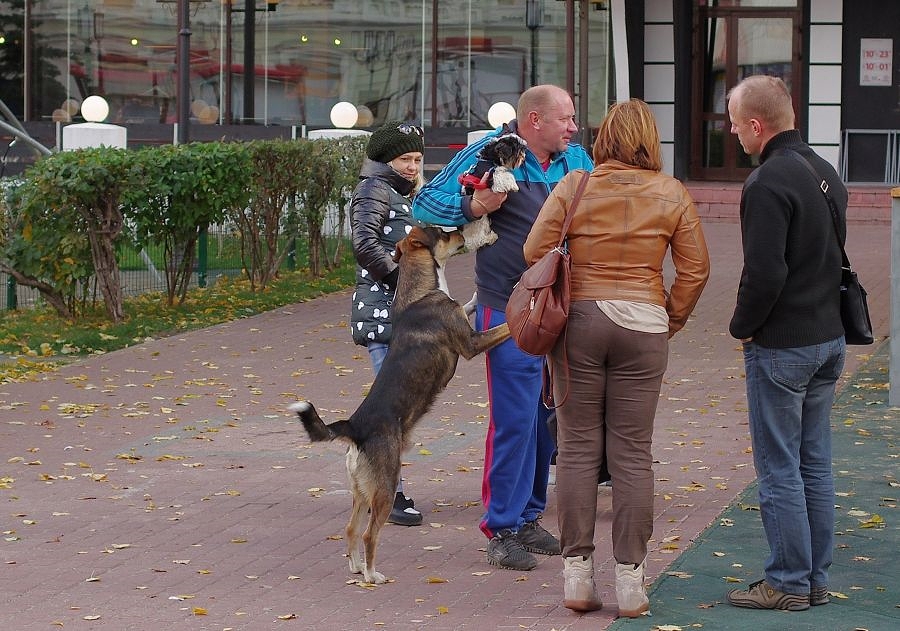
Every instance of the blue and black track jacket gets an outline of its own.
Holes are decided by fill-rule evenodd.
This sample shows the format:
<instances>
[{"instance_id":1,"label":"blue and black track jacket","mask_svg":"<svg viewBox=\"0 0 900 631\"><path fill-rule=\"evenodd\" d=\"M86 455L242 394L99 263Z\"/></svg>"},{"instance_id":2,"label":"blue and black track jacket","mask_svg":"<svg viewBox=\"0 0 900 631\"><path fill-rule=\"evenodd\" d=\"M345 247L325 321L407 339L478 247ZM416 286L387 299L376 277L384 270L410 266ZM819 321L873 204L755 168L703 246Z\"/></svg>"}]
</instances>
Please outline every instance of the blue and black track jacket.
<instances>
[{"instance_id":1,"label":"blue and black track jacket","mask_svg":"<svg viewBox=\"0 0 900 631\"><path fill-rule=\"evenodd\" d=\"M489 215L492 229L498 236L497 241L491 245L480 248L476 254L475 279L479 303L503 311L511 291L526 267L523 252L523 244L543 204L558 181L574 169L592 170L593 165L589 156L581 145L569 144L567 151L552 155L550 166L545 171L532 152L527 150L524 164L513 171L519 188L519 192L510 192L502 207ZM476 154L491 136L516 131L516 121L512 121L509 125L499 128L482 139L460 150L449 164L436 175L415 197L412 216L425 223L449 226L459 226L474 220L470 207L471 197L465 194L457 178L478 161Z\"/></svg>"}]
</instances>

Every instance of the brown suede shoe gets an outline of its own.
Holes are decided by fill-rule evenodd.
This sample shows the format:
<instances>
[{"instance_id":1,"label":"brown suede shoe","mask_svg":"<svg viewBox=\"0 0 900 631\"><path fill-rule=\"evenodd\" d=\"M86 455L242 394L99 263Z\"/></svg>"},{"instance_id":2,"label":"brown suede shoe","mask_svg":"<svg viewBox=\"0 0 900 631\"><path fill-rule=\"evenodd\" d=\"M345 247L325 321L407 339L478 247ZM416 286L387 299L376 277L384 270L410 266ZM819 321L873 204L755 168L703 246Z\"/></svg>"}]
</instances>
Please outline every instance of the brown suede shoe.
<instances>
[{"instance_id":1,"label":"brown suede shoe","mask_svg":"<svg viewBox=\"0 0 900 631\"><path fill-rule=\"evenodd\" d=\"M802 611L810 608L810 599L808 595L788 594L772 588L764 579L750 584L747 590L732 590L727 595L727 601L731 604L738 607L760 609L773 609L791 611Z\"/></svg>"}]
</instances>

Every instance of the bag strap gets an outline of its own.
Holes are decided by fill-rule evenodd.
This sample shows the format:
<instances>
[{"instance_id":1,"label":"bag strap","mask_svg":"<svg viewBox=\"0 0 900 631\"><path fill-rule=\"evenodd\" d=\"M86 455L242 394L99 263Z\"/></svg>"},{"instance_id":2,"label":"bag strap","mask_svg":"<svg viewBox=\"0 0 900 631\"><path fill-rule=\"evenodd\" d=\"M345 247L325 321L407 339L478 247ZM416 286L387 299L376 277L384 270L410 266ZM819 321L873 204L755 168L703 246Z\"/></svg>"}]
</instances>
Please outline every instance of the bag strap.
<instances>
[{"instance_id":1,"label":"bag strap","mask_svg":"<svg viewBox=\"0 0 900 631\"><path fill-rule=\"evenodd\" d=\"M591 172L586 170L580 181L567 212L563 223L559 241L557 246L558 248L562 247L567 235L568 230L574 215L574 212L582 197Z\"/></svg>"},{"instance_id":2,"label":"bag strap","mask_svg":"<svg viewBox=\"0 0 900 631\"><path fill-rule=\"evenodd\" d=\"M566 380L566 390L562 401L556 402L553 397L553 383L554 377L549 362L545 357L542 379L542 402L547 409L554 409L562 405L568 397L568 360L565 347L567 327L563 329L562 347L563 351L562 362ZM576 208L582 197L590 175L590 171L586 171L580 181L566 215L562 227L560 239L557 248L561 248L564 242Z\"/></svg>"},{"instance_id":3,"label":"bag strap","mask_svg":"<svg viewBox=\"0 0 900 631\"><path fill-rule=\"evenodd\" d=\"M842 267L848 271L852 268L845 251L844 242L840 239L839 222L837 211L836 204L833 198L829 193L829 186L826 180L822 178L807 158L795 150L788 148L781 148L772 153L775 155L788 155L794 158L802 164L812 176L819 183L818 187L823 194L828 205L832 218L832 222L834 229L834 233L841 250L842 258Z\"/></svg>"}]
</instances>

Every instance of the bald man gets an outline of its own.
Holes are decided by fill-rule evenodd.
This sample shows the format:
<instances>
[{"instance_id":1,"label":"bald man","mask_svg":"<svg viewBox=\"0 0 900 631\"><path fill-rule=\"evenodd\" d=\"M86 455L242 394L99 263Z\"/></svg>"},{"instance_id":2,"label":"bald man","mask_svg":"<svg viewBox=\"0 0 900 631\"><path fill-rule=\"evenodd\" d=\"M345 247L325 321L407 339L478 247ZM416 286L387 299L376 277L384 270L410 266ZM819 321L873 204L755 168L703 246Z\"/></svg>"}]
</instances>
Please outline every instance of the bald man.
<instances>
[{"instance_id":1,"label":"bald man","mask_svg":"<svg viewBox=\"0 0 900 631\"><path fill-rule=\"evenodd\" d=\"M555 85L539 85L524 91L517 104L516 119L461 150L447 166L414 198L413 217L427 223L459 227L488 213L498 240L477 250L475 268L477 298L475 326L481 331L505 321L505 309L510 293L526 267L522 246L542 205L557 182L574 169L592 170L592 161L582 146L571 142L577 131L573 100L566 91ZM482 495L485 512L479 527L488 539L487 562L498 567L520 571L532 569L538 563L534 554L559 555L559 541L539 523L546 505L549 466L556 447L546 425L549 412L540 401L544 358L525 354L510 339L486 353L486 361L490 417L486 440ZM492 137L515 132L528 143L525 163L514 171L519 191L497 194L485 186L469 194L459 185L458 178L477 162L477 151Z\"/></svg>"},{"instance_id":2,"label":"bald man","mask_svg":"<svg viewBox=\"0 0 900 631\"><path fill-rule=\"evenodd\" d=\"M828 574L833 552L834 505L830 413L845 357L845 338L840 316L841 249L846 233L847 190L832 166L812 151L796 130L791 95L781 78L756 74L746 78L727 94L731 128L746 153L759 156L760 166L747 178L741 195L740 210L744 264L729 333L743 343L750 434L758 481L761 517L770 550L763 579L728 593L728 602L737 607L800 611L828 603ZM826 201L823 188L827 189L833 203Z\"/></svg>"}]
</instances>

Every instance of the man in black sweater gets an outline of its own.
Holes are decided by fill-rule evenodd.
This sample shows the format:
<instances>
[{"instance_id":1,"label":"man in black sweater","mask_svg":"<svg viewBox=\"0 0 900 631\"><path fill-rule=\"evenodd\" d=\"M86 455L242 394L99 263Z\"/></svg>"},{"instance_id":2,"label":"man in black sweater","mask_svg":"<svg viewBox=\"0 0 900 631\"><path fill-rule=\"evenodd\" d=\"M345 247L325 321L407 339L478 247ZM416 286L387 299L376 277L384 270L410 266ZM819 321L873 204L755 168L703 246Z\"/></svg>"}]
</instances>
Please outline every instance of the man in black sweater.
<instances>
[{"instance_id":1,"label":"man in black sweater","mask_svg":"<svg viewBox=\"0 0 900 631\"><path fill-rule=\"evenodd\" d=\"M745 180L740 209L744 264L729 333L743 343L750 428L763 525L770 550L763 579L742 590L732 590L727 597L732 606L797 611L828 603L828 571L832 561L834 510L830 416L837 381L844 364L845 344L840 316L841 248L846 232L847 191L833 167L810 149L795 128L791 96L781 78L757 75L745 78L727 94L732 133L736 134L745 152L760 157L760 166ZM824 178L837 210L835 220L819 185ZM809 162L818 175L817 179L802 162Z\"/></svg>"}]
</instances>

